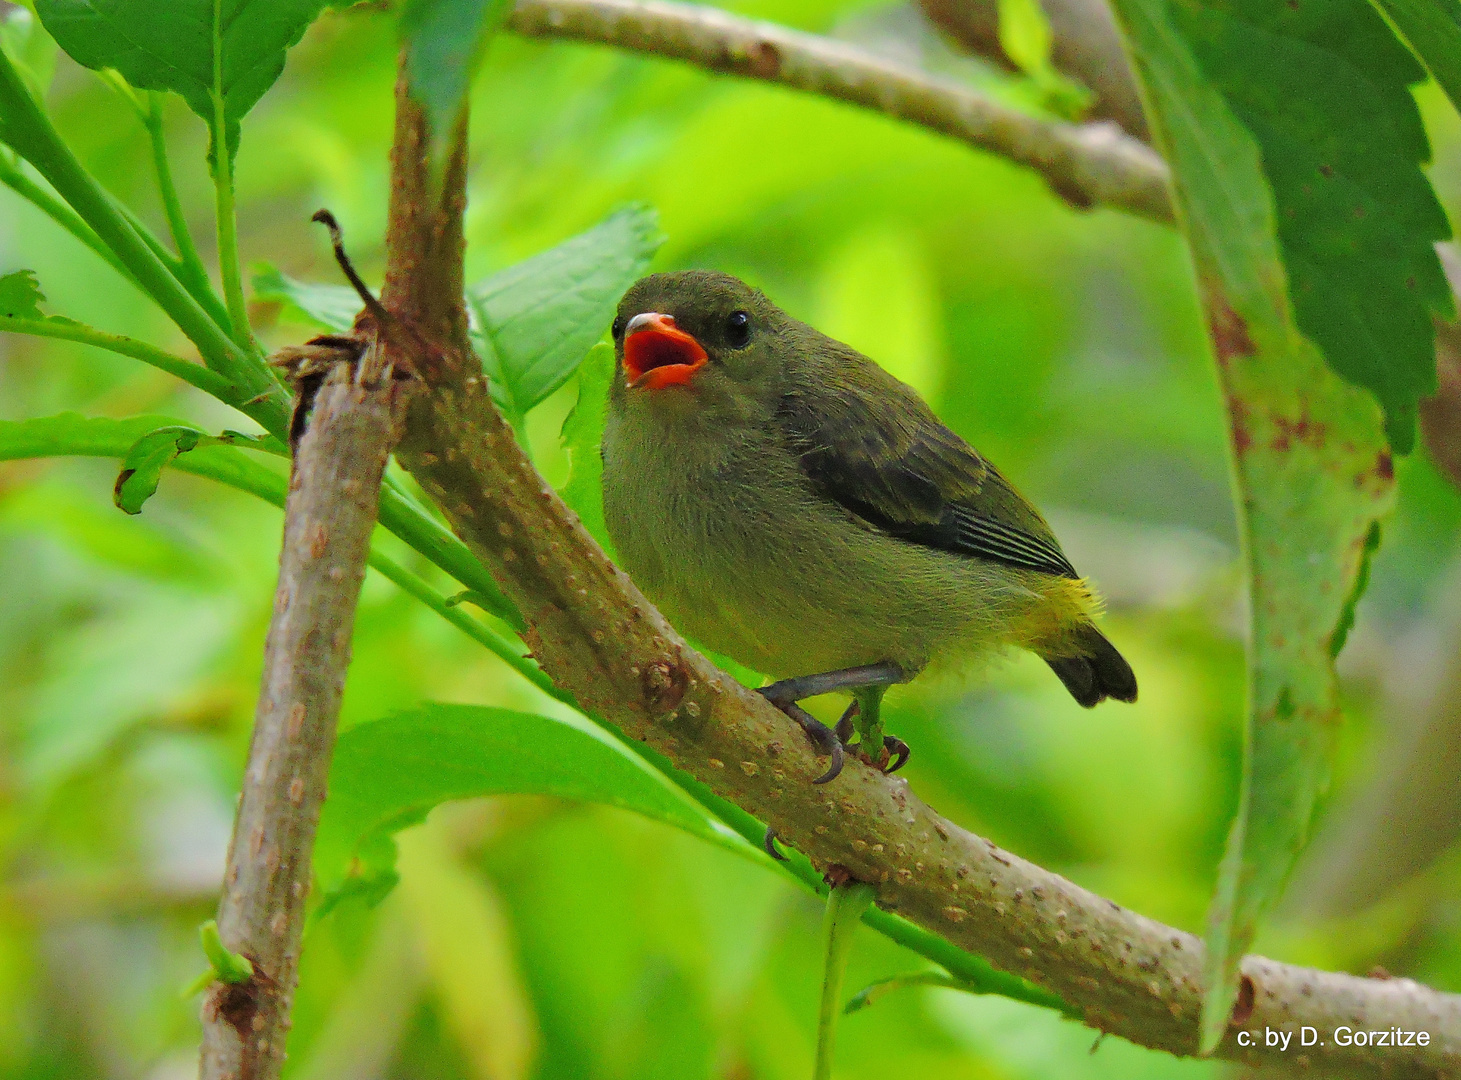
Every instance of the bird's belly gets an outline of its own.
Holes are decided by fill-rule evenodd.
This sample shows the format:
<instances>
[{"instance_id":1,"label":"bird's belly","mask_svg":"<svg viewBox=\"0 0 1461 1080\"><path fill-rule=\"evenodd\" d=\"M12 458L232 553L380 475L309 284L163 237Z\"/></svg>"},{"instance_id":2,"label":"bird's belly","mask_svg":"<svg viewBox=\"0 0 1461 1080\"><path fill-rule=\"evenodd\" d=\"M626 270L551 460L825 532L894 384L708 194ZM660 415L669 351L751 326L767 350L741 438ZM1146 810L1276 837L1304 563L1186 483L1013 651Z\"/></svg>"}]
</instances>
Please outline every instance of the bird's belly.
<instances>
[{"instance_id":1,"label":"bird's belly","mask_svg":"<svg viewBox=\"0 0 1461 1080\"><path fill-rule=\"evenodd\" d=\"M890 660L916 672L954 640L992 636L1003 615L978 603L991 589L960 578L975 569L973 562L930 552L883 535L808 492L799 476L741 475L724 461L702 470L689 461L661 469L660 454L639 459L635 484L605 483L605 516L625 569L680 630L707 647L773 677L786 677ZM606 451L606 478L629 466ZM1013 583L1009 595L1027 595Z\"/></svg>"}]
</instances>

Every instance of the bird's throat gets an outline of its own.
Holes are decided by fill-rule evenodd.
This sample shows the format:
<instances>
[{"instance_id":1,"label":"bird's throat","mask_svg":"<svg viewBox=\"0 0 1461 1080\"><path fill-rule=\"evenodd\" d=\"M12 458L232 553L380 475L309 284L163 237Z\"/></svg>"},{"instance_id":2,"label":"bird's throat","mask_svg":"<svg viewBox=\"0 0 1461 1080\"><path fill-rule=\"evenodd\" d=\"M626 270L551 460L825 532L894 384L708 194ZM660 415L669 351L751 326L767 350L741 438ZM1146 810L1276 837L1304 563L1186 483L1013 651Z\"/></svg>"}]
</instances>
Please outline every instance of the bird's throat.
<instances>
[{"instance_id":1,"label":"bird's throat","mask_svg":"<svg viewBox=\"0 0 1461 1080\"><path fill-rule=\"evenodd\" d=\"M626 380L631 387L655 390L687 383L708 360L705 350L693 336L675 326L672 319L663 317L648 325L637 329L626 337L624 345L624 366Z\"/></svg>"}]
</instances>

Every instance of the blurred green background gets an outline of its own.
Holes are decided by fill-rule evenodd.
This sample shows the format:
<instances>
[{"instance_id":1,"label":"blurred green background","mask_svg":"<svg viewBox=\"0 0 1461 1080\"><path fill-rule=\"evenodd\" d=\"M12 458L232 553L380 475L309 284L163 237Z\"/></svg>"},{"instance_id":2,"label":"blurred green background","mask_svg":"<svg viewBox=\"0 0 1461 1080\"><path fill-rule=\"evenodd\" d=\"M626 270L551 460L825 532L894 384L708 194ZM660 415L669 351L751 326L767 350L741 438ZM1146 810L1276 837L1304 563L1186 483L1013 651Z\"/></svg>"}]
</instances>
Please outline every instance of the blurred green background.
<instances>
[{"instance_id":1,"label":"blurred green background","mask_svg":"<svg viewBox=\"0 0 1461 1080\"><path fill-rule=\"evenodd\" d=\"M1140 672L1142 702L1083 712L1029 656L894 691L888 725L916 749L906 773L919 793L956 821L1127 906L1198 933L1236 794L1241 748L1244 613L1219 400L1184 251L1173 231L1108 212L1073 213L1028 175L939 137L844 106L595 47L496 39L475 88L468 280L559 242L631 200L656 206L667 239L655 267L713 266L752 280L792 313L861 348L917 388L1048 513L1073 560L1108 597L1108 631ZM0 1077L182 1078L194 1074L198 1003L179 992L203 966L195 929L213 908L252 716L281 528L279 512L246 496L173 472L137 519L112 508L113 462L52 460L0 465ZM347 906L308 936L287 1075L298 1078L798 1078L810 1075L819 977L817 901L727 853L621 812L536 798L451 804L401 836L402 886L375 910ZM1461 992L1461 870L1444 747L1461 745L1461 497L1420 455L1399 463L1401 498L1345 656L1346 728L1316 840L1258 948L1283 959L1364 973L1375 966ZM242 254L310 280L338 280L311 212L331 207L367 280L382 265L395 17L368 6L322 17L246 125L238 165ZM934 990L903 990L842 1024L838 1077L1166 1077L1224 1072L1108 1040L1031 1006ZM347 726L426 699L559 709L440 619L373 575L365 585L342 721ZM173 414L219 429L243 418L150 368L82 346L0 335L0 416ZM186 342L103 263L7 190L0 189L0 272L34 268L53 311L187 352ZM111 190L164 232L144 135L127 105L64 57L49 99L64 133ZM950 65L908 9L825 0L748 0L735 10ZM200 243L212 233L202 125L174 99L168 113L175 168ZM1448 208L1461 207L1461 125L1431 86L1418 92L1435 145L1434 179ZM557 432L577 393L572 382L528 419L539 467L558 484L568 472ZM866 930L855 949L848 988L924 965ZM269 304L254 305L255 324L272 347L312 334ZM954 70L1016 101L1024 90L970 60Z\"/></svg>"}]
</instances>

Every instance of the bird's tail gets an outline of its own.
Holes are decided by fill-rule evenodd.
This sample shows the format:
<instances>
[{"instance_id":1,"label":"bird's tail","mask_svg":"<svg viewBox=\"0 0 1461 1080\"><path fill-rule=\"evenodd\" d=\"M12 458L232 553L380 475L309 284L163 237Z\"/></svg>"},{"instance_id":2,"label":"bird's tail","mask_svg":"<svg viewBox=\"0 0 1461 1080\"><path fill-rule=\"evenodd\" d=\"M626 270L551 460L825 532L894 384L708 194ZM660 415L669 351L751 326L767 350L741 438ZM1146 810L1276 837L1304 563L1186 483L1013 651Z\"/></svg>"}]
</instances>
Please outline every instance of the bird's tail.
<instances>
[{"instance_id":1,"label":"bird's tail","mask_svg":"<svg viewBox=\"0 0 1461 1080\"><path fill-rule=\"evenodd\" d=\"M1045 657L1047 662L1077 702L1088 709L1109 697L1126 702L1135 702L1138 689L1135 675L1127 661L1095 626L1088 623L1077 632L1074 644L1076 656Z\"/></svg>"}]
</instances>

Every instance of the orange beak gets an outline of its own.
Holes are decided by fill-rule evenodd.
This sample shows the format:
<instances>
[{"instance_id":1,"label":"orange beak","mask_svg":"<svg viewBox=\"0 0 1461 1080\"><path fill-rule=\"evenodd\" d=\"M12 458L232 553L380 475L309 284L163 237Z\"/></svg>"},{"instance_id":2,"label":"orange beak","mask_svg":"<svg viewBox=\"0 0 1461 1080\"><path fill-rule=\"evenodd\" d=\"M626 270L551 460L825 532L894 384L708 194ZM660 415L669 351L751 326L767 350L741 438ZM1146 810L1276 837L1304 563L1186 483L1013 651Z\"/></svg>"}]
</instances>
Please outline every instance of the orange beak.
<instances>
[{"instance_id":1,"label":"orange beak","mask_svg":"<svg viewBox=\"0 0 1461 1080\"><path fill-rule=\"evenodd\" d=\"M654 389L687 384L695 372L705 365L708 359L706 352L693 336L678 328L673 317L655 312L647 312L635 316L626 326L624 344L624 364L626 380L630 386Z\"/></svg>"}]
</instances>

